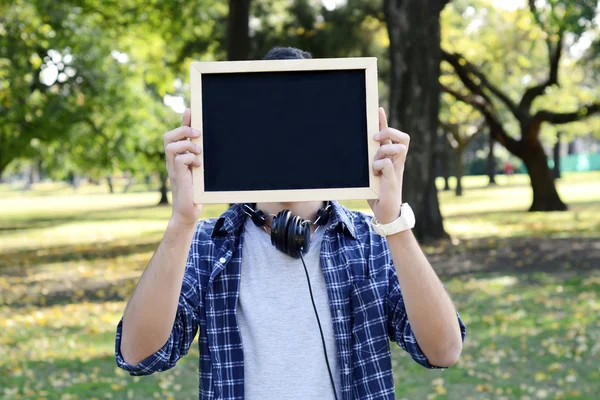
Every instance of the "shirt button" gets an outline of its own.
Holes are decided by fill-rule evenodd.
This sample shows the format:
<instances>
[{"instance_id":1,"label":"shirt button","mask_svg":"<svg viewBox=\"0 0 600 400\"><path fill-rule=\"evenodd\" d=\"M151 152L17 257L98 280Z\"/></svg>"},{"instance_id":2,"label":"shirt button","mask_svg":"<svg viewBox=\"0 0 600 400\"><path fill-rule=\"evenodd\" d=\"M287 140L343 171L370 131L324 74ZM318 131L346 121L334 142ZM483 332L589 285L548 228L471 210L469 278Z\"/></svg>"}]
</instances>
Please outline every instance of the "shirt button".
<instances>
[{"instance_id":1,"label":"shirt button","mask_svg":"<svg viewBox=\"0 0 600 400\"><path fill-rule=\"evenodd\" d=\"M223 257L222 256L219 260L220 263L224 264L226 261L227 260Z\"/></svg>"}]
</instances>

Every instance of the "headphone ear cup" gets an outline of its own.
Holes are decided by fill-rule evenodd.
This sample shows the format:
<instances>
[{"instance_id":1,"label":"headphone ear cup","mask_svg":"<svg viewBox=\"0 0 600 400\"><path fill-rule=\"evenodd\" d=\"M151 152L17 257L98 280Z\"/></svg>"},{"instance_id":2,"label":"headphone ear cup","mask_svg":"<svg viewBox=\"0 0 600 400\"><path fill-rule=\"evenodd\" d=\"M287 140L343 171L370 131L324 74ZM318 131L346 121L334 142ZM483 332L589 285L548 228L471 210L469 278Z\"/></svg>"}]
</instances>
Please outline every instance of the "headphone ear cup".
<instances>
[{"instance_id":1,"label":"headphone ear cup","mask_svg":"<svg viewBox=\"0 0 600 400\"><path fill-rule=\"evenodd\" d=\"M293 246L292 249L294 252L294 257L299 258L301 253L305 255L308 251L310 246L310 242L311 228L310 224L303 220L302 218L298 217L295 224L294 237L292 242Z\"/></svg>"},{"instance_id":2,"label":"headphone ear cup","mask_svg":"<svg viewBox=\"0 0 600 400\"><path fill-rule=\"evenodd\" d=\"M305 255L308 251L310 246L311 238L311 230L310 225L305 225L302 237L303 239L302 248L303 246L303 252Z\"/></svg>"},{"instance_id":3,"label":"headphone ear cup","mask_svg":"<svg viewBox=\"0 0 600 400\"><path fill-rule=\"evenodd\" d=\"M279 215L273 217L271 225L271 244L275 247L277 248L276 239L279 235L280 234L279 225Z\"/></svg>"},{"instance_id":4,"label":"headphone ear cup","mask_svg":"<svg viewBox=\"0 0 600 400\"><path fill-rule=\"evenodd\" d=\"M287 230L287 226L289 222L292 213L288 210L281 210L276 217L274 217L271 236L271 241L274 246L279 250L287 253L286 248L286 238L288 234Z\"/></svg>"},{"instance_id":5,"label":"headphone ear cup","mask_svg":"<svg viewBox=\"0 0 600 400\"><path fill-rule=\"evenodd\" d=\"M297 236L298 238L298 228L300 221L298 216L292 216L289 221L286 231L287 231L286 244L286 251L291 257L295 258L299 258L298 251L298 247L296 241Z\"/></svg>"}]
</instances>

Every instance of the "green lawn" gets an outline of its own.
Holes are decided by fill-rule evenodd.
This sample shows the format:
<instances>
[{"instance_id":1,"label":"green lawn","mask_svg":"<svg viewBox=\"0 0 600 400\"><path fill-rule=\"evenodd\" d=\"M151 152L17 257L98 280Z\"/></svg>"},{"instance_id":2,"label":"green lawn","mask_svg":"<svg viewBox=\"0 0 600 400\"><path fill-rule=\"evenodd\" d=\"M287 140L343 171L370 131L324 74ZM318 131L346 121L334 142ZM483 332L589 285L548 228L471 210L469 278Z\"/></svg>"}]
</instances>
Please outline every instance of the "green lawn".
<instances>
[{"instance_id":1,"label":"green lawn","mask_svg":"<svg viewBox=\"0 0 600 400\"><path fill-rule=\"evenodd\" d=\"M600 391L600 245L600 172L565 175L558 186L562 198L570 205L570 211L562 213L526 213L531 197L525 176L516 176L510 181L501 176L498 187L486 188L486 177L465 178L465 196L458 199L450 192L439 192L447 230L452 234L452 242L425 247L432 264L439 271L467 325L468 335L460 362L447 371L429 371L418 366L399 349L393 348L397 398L414 399L598 399ZM65 185L44 184L27 193L0 184L0 358L0 399L170 399L197 399L198 350L194 348L172 371L136 379L116 368L114 360L114 329L128 298L162 234L170 214L170 207L154 207L159 195L138 188L129 194L107 194L105 186L84 186L76 192ZM226 206L206 206L204 217L218 216ZM351 208L369 211L365 201L345 203Z\"/></svg>"}]
</instances>

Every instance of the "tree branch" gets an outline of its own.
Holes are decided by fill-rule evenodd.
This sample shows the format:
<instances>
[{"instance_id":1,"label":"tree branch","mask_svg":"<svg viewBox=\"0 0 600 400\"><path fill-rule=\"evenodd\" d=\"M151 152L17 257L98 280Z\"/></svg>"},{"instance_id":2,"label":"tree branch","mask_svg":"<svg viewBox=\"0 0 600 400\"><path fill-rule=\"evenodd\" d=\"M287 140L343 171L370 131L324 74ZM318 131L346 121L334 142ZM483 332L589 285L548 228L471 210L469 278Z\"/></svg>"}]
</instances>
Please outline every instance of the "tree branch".
<instances>
[{"instance_id":1,"label":"tree branch","mask_svg":"<svg viewBox=\"0 0 600 400\"><path fill-rule=\"evenodd\" d=\"M600 113L600 102L599 101L582 107L578 110L574 112L566 113L556 113L544 110L537 112L534 118L540 121L547 122L554 124L564 124L581 120L586 118L596 113Z\"/></svg>"},{"instance_id":2,"label":"tree branch","mask_svg":"<svg viewBox=\"0 0 600 400\"><path fill-rule=\"evenodd\" d=\"M468 74L474 75L479 80L480 85L471 79L470 80L474 86L482 86L486 88L507 106L512 113L517 117L518 110L516 104L510 97L489 81L485 75L474 65L467 60L462 54L458 53L452 54L442 50L443 59L452 65L452 66L464 83L464 81L461 74L468 78ZM484 96L483 90L479 89L477 93L485 97L487 101L491 104L491 99L485 95ZM460 62L464 60L464 64Z\"/></svg>"},{"instance_id":3,"label":"tree branch","mask_svg":"<svg viewBox=\"0 0 600 400\"><path fill-rule=\"evenodd\" d=\"M554 46L551 40L547 38L547 43L550 69L548 79L542 83L531 87L526 90L519 105L519 109L523 110L524 112L528 112L534 100L545 92L546 88L554 85L558 85L558 71L563 48L563 35L561 31L558 42Z\"/></svg>"},{"instance_id":4,"label":"tree branch","mask_svg":"<svg viewBox=\"0 0 600 400\"><path fill-rule=\"evenodd\" d=\"M489 108L481 98L473 95L464 95L444 85L441 85L441 90L451 95L458 100L470 105L478 109L482 113L494 139L500 143L516 156L521 157L521 147L519 141L509 136L491 108Z\"/></svg>"},{"instance_id":5,"label":"tree branch","mask_svg":"<svg viewBox=\"0 0 600 400\"><path fill-rule=\"evenodd\" d=\"M440 121L440 126L442 129L446 134L445 136L452 148L457 149L460 145L458 132L458 130L455 125L448 124L442 121Z\"/></svg>"},{"instance_id":6,"label":"tree branch","mask_svg":"<svg viewBox=\"0 0 600 400\"><path fill-rule=\"evenodd\" d=\"M534 16L537 15L537 9L535 5L535 0L528 0L528 3L530 10L534 15Z\"/></svg>"}]
</instances>

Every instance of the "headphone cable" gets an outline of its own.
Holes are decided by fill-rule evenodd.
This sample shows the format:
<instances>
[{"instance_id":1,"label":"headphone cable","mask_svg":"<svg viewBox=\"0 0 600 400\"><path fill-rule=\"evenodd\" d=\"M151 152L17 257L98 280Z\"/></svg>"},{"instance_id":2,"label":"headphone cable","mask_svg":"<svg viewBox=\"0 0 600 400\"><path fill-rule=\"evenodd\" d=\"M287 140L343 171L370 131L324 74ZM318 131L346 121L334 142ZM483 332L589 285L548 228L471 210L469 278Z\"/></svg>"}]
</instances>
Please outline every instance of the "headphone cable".
<instances>
[{"instance_id":1,"label":"headphone cable","mask_svg":"<svg viewBox=\"0 0 600 400\"><path fill-rule=\"evenodd\" d=\"M299 253L304 267L308 284L311 300L317 321L321 336L323 347L325 359L329 375L333 390L335 400L338 400L337 394L334 381L333 376L329 362L326 347L324 336L319 317L315 303L309 276L306 265L302 253L302 248Z\"/></svg>"}]
</instances>

